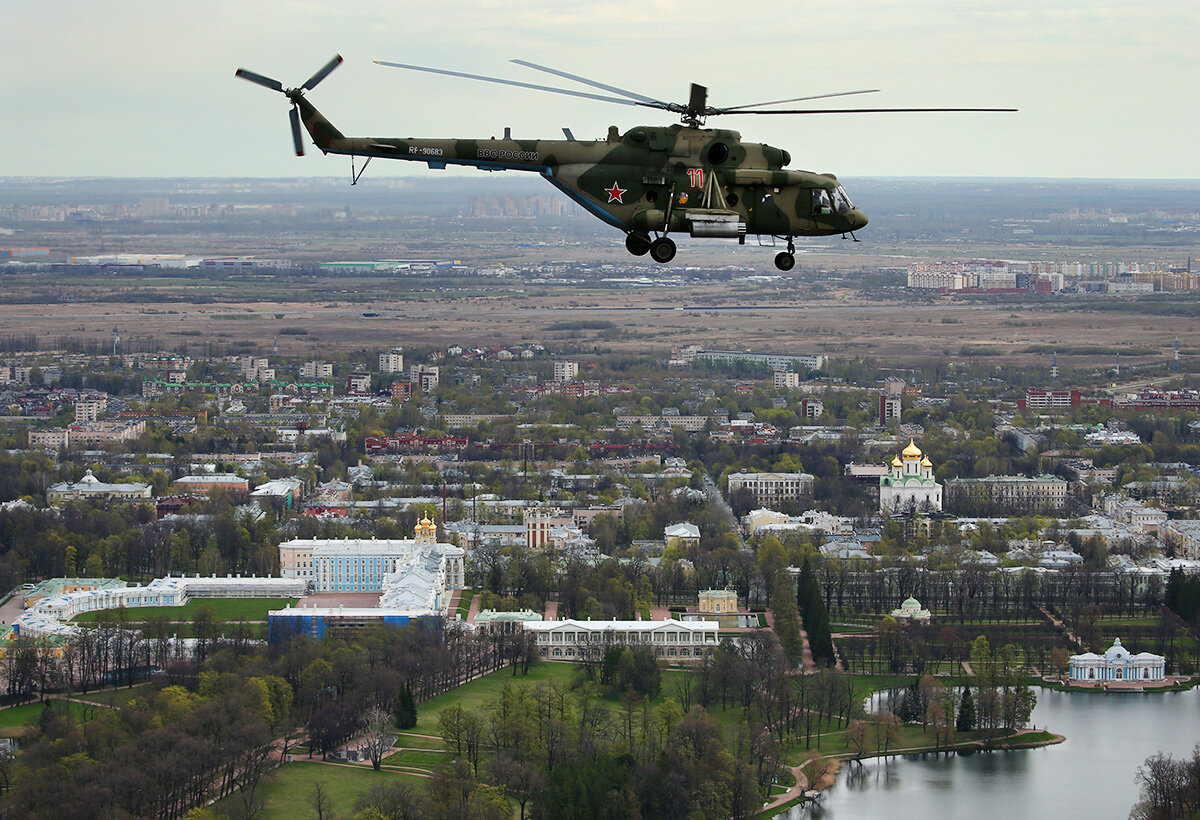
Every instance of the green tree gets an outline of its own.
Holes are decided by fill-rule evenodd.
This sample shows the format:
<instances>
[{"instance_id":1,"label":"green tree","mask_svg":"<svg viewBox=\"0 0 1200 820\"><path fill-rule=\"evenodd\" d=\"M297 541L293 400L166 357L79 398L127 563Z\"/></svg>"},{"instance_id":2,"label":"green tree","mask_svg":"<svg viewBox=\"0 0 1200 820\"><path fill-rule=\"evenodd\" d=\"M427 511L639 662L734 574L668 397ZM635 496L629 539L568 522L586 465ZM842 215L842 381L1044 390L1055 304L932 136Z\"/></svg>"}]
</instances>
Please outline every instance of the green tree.
<instances>
[{"instance_id":1,"label":"green tree","mask_svg":"<svg viewBox=\"0 0 1200 820\"><path fill-rule=\"evenodd\" d=\"M790 577L786 571L781 569L776 572L774 583L774 593L772 597L772 607L774 622L774 630L784 651L793 663L799 662L802 649L802 643L797 602Z\"/></svg>"},{"instance_id":2,"label":"green tree","mask_svg":"<svg viewBox=\"0 0 1200 820\"><path fill-rule=\"evenodd\" d=\"M955 724L957 731L962 732L973 731L976 727L977 720L974 702L971 692L971 687L964 687L963 693L960 703Z\"/></svg>"},{"instance_id":3,"label":"green tree","mask_svg":"<svg viewBox=\"0 0 1200 820\"><path fill-rule=\"evenodd\" d=\"M400 688L396 701L394 717L397 727L402 730L410 729L416 726L418 717L416 705L413 696L410 683L406 681Z\"/></svg>"}]
</instances>

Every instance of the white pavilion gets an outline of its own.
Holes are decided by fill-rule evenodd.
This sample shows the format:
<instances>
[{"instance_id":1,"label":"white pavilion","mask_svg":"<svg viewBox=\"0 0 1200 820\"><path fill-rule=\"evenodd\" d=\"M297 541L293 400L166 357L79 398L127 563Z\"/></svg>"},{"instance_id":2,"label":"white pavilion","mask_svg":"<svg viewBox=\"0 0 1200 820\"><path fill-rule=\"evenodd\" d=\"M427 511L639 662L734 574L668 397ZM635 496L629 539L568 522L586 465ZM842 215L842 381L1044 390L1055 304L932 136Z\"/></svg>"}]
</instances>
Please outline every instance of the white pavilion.
<instances>
[{"instance_id":1,"label":"white pavilion","mask_svg":"<svg viewBox=\"0 0 1200 820\"><path fill-rule=\"evenodd\" d=\"M1122 644L1118 637L1103 656L1091 652L1072 656L1069 660L1069 677L1071 681L1087 682L1092 681L1161 681L1165 679L1165 657L1149 653L1132 654Z\"/></svg>"}]
</instances>

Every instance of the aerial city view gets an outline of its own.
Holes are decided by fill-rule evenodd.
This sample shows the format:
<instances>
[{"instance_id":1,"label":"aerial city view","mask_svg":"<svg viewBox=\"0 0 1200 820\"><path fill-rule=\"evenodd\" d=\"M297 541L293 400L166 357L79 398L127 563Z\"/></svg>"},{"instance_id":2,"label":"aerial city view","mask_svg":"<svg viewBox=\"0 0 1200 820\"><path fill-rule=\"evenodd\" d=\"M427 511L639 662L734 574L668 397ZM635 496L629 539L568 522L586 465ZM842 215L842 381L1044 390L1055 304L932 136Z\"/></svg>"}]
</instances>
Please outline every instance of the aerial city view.
<instances>
[{"instance_id":1,"label":"aerial city view","mask_svg":"<svg viewBox=\"0 0 1200 820\"><path fill-rule=\"evenodd\" d=\"M428 7L114 3L22 4L7 11L3 105L12 136L0 166L0 818L694 820L988 817L1200 818L1200 164L1194 47L1200 11L1174 0L1141 9L1107 3L852 4L804 10L773 0L758 8L648 0L585 4L450 4Z\"/></svg>"}]
</instances>

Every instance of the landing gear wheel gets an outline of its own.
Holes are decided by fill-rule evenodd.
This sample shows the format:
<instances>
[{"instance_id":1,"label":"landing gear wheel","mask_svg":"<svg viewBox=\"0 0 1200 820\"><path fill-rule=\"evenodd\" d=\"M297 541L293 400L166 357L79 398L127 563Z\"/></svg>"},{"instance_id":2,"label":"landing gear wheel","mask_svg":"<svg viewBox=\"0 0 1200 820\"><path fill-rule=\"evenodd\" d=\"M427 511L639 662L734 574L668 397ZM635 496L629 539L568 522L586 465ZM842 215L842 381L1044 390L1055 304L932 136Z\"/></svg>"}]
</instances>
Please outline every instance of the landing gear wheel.
<instances>
[{"instance_id":1,"label":"landing gear wheel","mask_svg":"<svg viewBox=\"0 0 1200 820\"><path fill-rule=\"evenodd\" d=\"M652 242L647 235L632 232L627 234L625 242L626 249L633 255L638 256L644 255L650 250Z\"/></svg>"},{"instance_id":2,"label":"landing gear wheel","mask_svg":"<svg viewBox=\"0 0 1200 820\"><path fill-rule=\"evenodd\" d=\"M664 264L669 262L676 256L676 247L674 242L666 237L662 237L653 241L649 248L650 255L657 263Z\"/></svg>"},{"instance_id":3,"label":"landing gear wheel","mask_svg":"<svg viewBox=\"0 0 1200 820\"><path fill-rule=\"evenodd\" d=\"M795 266L795 258L793 254L788 252L781 252L775 256L774 263L777 268L782 271L789 271Z\"/></svg>"}]
</instances>

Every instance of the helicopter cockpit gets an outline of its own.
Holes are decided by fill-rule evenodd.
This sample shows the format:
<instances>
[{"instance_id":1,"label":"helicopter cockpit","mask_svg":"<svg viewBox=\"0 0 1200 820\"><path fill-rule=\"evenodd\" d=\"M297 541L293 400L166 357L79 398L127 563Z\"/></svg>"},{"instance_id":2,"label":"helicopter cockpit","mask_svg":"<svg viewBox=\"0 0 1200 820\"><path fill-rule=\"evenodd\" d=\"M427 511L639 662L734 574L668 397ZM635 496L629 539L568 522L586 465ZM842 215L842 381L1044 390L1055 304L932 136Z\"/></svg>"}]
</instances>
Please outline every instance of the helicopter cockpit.
<instances>
[{"instance_id":1,"label":"helicopter cockpit","mask_svg":"<svg viewBox=\"0 0 1200 820\"><path fill-rule=\"evenodd\" d=\"M834 214L845 215L855 208L844 188L840 185L831 190L822 188L812 189L812 214L817 215L829 215Z\"/></svg>"}]
</instances>

